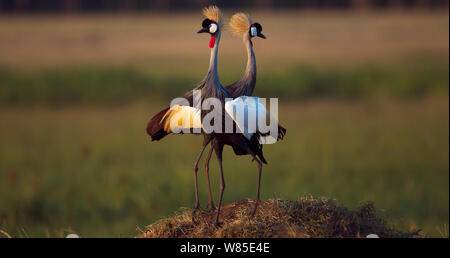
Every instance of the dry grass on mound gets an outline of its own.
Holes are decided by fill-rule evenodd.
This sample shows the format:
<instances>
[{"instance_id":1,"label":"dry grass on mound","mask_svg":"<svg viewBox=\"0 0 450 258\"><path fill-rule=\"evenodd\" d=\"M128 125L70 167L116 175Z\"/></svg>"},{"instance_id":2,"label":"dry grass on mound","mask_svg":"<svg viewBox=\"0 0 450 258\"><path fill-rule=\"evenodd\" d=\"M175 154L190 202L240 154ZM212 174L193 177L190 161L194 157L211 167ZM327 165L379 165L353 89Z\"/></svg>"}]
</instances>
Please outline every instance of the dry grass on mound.
<instances>
[{"instance_id":1,"label":"dry grass on mound","mask_svg":"<svg viewBox=\"0 0 450 258\"><path fill-rule=\"evenodd\" d=\"M418 232L405 232L399 231L389 226L384 218L377 215L373 203L366 203L352 211L332 200L323 198L318 199L308 198L303 198L297 201L276 200L272 199L262 201L254 218L250 218L249 214L253 205L253 200L242 200L231 203L222 208L220 226L214 226L215 212L205 211L192 214L192 210L188 209L182 210L175 216L160 220L146 228L144 232L137 237L145 238L271 238L275 237L286 238L313 238L330 237L335 238L344 237L351 238L364 237L370 234L376 234L381 237L419 237Z\"/></svg>"}]
</instances>

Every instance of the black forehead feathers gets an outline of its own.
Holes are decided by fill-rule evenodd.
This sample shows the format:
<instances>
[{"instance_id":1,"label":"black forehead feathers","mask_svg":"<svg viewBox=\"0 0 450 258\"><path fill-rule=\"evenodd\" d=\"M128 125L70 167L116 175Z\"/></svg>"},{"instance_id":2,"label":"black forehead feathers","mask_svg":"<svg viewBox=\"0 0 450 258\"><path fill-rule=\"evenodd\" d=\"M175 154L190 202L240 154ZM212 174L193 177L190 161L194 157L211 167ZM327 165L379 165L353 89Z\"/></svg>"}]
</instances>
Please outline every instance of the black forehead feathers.
<instances>
[{"instance_id":1,"label":"black forehead feathers","mask_svg":"<svg viewBox=\"0 0 450 258\"><path fill-rule=\"evenodd\" d=\"M205 19L202 23L202 27L204 28L208 28L211 24L213 22L209 19Z\"/></svg>"},{"instance_id":2,"label":"black forehead feathers","mask_svg":"<svg viewBox=\"0 0 450 258\"><path fill-rule=\"evenodd\" d=\"M253 26L255 26L258 32L262 32L262 26L258 23L254 23Z\"/></svg>"}]
</instances>

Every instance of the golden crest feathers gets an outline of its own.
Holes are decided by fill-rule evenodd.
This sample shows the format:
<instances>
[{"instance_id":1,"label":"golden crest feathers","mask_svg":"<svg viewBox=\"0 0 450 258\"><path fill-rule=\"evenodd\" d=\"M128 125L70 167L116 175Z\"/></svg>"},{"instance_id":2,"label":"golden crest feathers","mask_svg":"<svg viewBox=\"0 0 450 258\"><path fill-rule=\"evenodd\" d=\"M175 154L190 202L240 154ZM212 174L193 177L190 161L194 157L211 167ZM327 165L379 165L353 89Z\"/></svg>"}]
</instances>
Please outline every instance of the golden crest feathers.
<instances>
[{"instance_id":1,"label":"golden crest feathers","mask_svg":"<svg viewBox=\"0 0 450 258\"><path fill-rule=\"evenodd\" d=\"M239 35L241 35L245 33L248 33L250 27L252 23L252 21L251 17L247 14L241 12L235 14L231 17L230 22L229 24L234 34Z\"/></svg>"},{"instance_id":2,"label":"golden crest feathers","mask_svg":"<svg viewBox=\"0 0 450 258\"><path fill-rule=\"evenodd\" d=\"M203 15L207 18L213 21L214 21L220 25L222 24L222 19L223 15L219 8L215 5L212 5L203 9Z\"/></svg>"}]
</instances>

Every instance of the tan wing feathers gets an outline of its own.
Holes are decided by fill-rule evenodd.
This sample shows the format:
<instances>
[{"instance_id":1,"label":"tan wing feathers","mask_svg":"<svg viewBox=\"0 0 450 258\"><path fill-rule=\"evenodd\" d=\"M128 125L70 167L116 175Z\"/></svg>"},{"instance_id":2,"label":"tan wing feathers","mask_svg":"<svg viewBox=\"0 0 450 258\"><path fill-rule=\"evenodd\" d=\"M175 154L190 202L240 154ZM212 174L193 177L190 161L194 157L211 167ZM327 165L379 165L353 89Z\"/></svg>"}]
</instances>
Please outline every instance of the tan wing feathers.
<instances>
[{"instance_id":1,"label":"tan wing feathers","mask_svg":"<svg viewBox=\"0 0 450 258\"><path fill-rule=\"evenodd\" d=\"M197 113L195 108L186 106L175 105L167 112L161 120L164 126L164 131L168 133L172 133L174 129L175 130L186 129L201 128L201 123L199 113Z\"/></svg>"}]
</instances>

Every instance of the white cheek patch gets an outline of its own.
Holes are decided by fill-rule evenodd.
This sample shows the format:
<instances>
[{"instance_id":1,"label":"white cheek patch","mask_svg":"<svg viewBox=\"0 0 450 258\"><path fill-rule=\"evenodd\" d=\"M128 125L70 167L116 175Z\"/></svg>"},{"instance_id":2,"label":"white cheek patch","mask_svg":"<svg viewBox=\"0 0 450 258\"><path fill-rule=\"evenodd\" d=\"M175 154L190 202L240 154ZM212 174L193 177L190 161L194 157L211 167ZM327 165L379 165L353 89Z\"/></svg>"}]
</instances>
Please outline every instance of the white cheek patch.
<instances>
[{"instance_id":1,"label":"white cheek patch","mask_svg":"<svg viewBox=\"0 0 450 258\"><path fill-rule=\"evenodd\" d=\"M215 23L211 24L209 29L210 33L215 33L216 32L218 28L217 24L213 24Z\"/></svg>"},{"instance_id":2,"label":"white cheek patch","mask_svg":"<svg viewBox=\"0 0 450 258\"><path fill-rule=\"evenodd\" d=\"M258 34L257 28L256 27L252 27L251 30L251 35L253 36L257 36Z\"/></svg>"}]
</instances>

